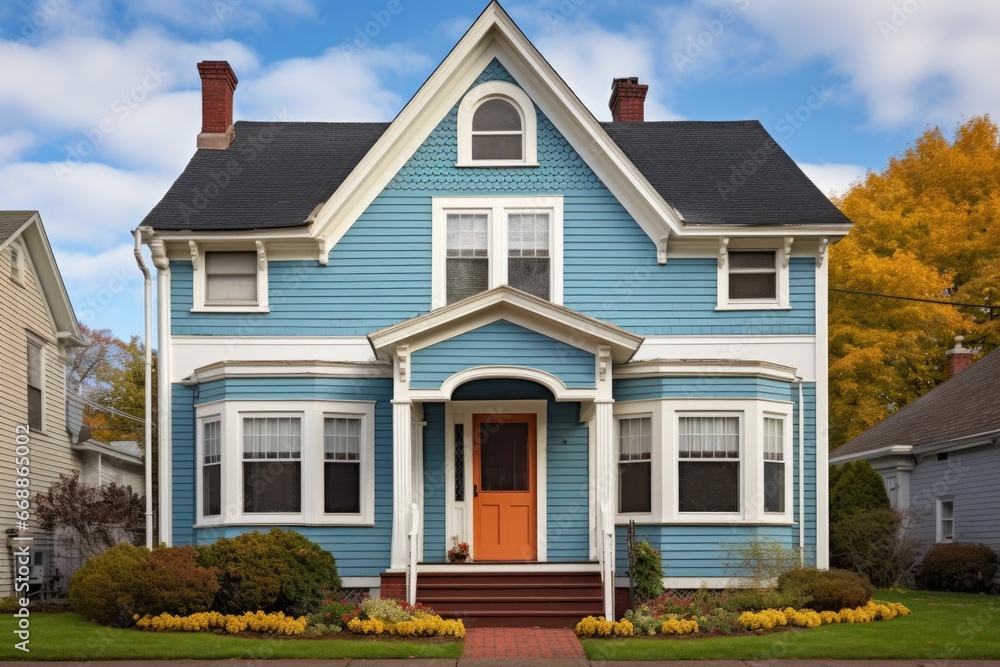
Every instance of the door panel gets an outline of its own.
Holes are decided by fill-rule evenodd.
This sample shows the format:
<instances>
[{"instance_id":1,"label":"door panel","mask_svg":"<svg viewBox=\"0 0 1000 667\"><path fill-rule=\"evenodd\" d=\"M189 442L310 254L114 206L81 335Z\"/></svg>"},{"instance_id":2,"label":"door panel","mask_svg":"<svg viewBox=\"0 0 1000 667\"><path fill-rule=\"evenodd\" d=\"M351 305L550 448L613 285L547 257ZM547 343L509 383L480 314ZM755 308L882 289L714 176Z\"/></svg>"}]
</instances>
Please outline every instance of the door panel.
<instances>
[{"instance_id":1,"label":"door panel","mask_svg":"<svg viewBox=\"0 0 1000 667\"><path fill-rule=\"evenodd\" d=\"M473 415L473 535L474 539L472 547L475 559L481 561L503 560L520 561L537 560L537 489L535 452L536 416L532 414Z\"/></svg>"}]
</instances>

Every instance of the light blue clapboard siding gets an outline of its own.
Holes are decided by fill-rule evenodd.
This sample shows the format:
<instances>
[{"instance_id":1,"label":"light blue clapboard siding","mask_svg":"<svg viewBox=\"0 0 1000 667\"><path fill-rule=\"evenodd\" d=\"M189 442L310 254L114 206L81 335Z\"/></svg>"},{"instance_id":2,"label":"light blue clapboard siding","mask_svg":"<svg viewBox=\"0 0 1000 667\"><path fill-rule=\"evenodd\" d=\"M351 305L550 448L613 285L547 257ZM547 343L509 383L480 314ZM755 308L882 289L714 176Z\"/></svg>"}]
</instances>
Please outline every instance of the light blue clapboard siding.
<instances>
[{"instance_id":1,"label":"light blue clapboard siding","mask_svg":"<svg viewBox=\"0 0 1000 667\"><path fill-rule=\"evenodd\" d=\"M218 400L354 400L375 402L375 524L371 526L277 526L300 532L335 554L341 576L377 576L389 566L392 515L392 383L390 379L372 378L234 378L205 383L197 387L174 386L173 443L174 479L174 541L178 544L207 544L222 536L232 536L257 528L265 531L269 526L250 526L192 529L194 521L194 460L193 406ZM238 443L226 442L227 451L237 450Z\"/></svg>"},{"instance_id":2,"label":"light blue clapboard siding","mask_svg":"<svg viewBox=\"0 0 1000 667\"><path fill-rule=\"evenodd\" d=\"M593 354L504 320L499 320L414 352L411 356L411 389L436 389L450 376L460 371L477 366L513 366L539 369L555 375L569 388L593 388L595 384L595 363Z\"/></svg>"},{"instance_id":3,"label":"light blue clapboard siding","mask_svg":"<svg viewBox=\"0 0 1000 667\"><path fill-rule=\"evenodd\" d=\"M814 334L814 259L793 258L790 270L791 310L716 312L716 258L671 258L665 267L657 265L654 245L621 205L545 115L538 109L538 168L456 168L457 104L332 250L327 267L313 261L269 261L269 314L191 313L193 289L191 262L172 261L172 330L175 335L286 336L358 336L429 311L431 300L431 197L436 196L504 195L560 195L564 197L564 305L644 335L773 335ZM473 85L490 80L515 81L497 61L492 62Z\"/></svg>"},{"instance_id":4,"label":"light blue clapboard siding","mask_svg":"<svg viewBox=\"0 0 1000 667\"><path fill-rule=\"evenodd\" d=\"M636 541L646 541L661 552L665 577L690 577L699 578L716 577L727 578L747 576L747 572L739 570L740 550L754 540L773 541L787 548L793 547L798 541L796 529L789 526L750 526L734 525L636 525ZM616 530L616 569L619 576L627 576L628 564L626 543L627 526L618 526Z\"/></svg>"},{"instance_id":5,"label":"light blue clapboard siding","mask_svg":"<svg viewBox=\"0 0 1000 667\"><path fill-rule=\"evenodd\" d=\"M917 521L911 524L911 535L922 542L922 549L926 550L937 541L937 501L942 498L954 500L954 541L985 544L1000 553L1000 462L1000 449L988 446L948 453L946 460L938 460L937 455L926 456L910 474L910 508L915 514Z\"/></svg>"},{"instance_id":6,"label":"light blue clapboard siding","mask_svg":"<svg viewBox=\"0 0 1000 667\"><path fill-rule=\"evenodd\" d=\"M423 489L423 562L437 563L446 561L446 552L451 546L450 539L445 533L445 519L446 487L449 482L448 475L454 473L454 467L446 466L445 447L445 412L443 403L427 403L424 407L424 419L427 424L424 428L423 466L424 470Z\"/></svg>"},{"instance_id":7,"label":"light blue clapboard siding","mask_svg":"<svg viewBox=\"0 0 1000 667\"><path fill-rule=\"evenodd\" d=\"M664 398L755 398L787 401L792 400L790 383L763 378L745 377L658 377L647 378L615 379L613 391L615 400L620 402Z\"/></svg>"},{"instance_id":8,"label":"light blue clapboard siding","mask_svg":"<svg viewBox=\"0 0 1000 667\"><path fill-rule=\"evenodd\" d=\"M804 479L805 519L805 562L810 565L816 565L816 543L817 533L816 510L816 449L817 445L816 434L816 383L803 383L805 436ZM795 480L794 496L795 520L799 518L798 461L798 393L797 388L793 388L793 399L796 403L793 421L793 442L796 447L794 464L795 468L794 476ZM799 537L796 532L796 545Z\"/></svg>"},{"instance_id":9,"label":"light blue clapboard siding","mask_svg":"<svg viewBox=\"0 0 1000 667\"><path fill-rule=\"evenodd\" d=\"M583 562L589 559L589 437L587 425L579 423L579 405L572 403L561 403L549 402L547 414L548 429L547 438L546 476L547 490L547 559L551 562Z\"/></svg>"}]
</instances>

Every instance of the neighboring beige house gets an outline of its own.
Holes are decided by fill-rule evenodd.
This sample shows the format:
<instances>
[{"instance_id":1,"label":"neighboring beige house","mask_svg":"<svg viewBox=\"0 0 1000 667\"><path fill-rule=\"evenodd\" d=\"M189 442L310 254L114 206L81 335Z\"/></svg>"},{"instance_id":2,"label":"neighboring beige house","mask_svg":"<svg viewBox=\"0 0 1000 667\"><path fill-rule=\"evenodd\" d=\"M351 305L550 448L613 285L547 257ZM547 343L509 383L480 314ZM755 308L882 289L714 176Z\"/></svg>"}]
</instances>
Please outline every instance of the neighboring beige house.
<instances>
[{"instance_id":1,"label":"neighboring beige house","mask_svg":"<svg viewBox=\"0 0 1000 667\"><path fill-rule=\"evenodd\" d=\"M44 581L62 590L78 560L37 528L33 502L26 530L18 530L17 483L19 476L15 463L19 445L28 437L28 488L32 497L45 491L63 474L80 471L85 482L124 481L127 475L135 490L142 495L142 459L137 447L110 446L90 440L82 423L82 402L67 399L66 358L67 348L86 345L37 211L0 211L0 524L6 535L0 558L0 597L13 594L14 583L12 554L15 544L31 545L32 589ZM35 537L31 542L14 541L13 537Z\"/></svg>"}]
</instances>

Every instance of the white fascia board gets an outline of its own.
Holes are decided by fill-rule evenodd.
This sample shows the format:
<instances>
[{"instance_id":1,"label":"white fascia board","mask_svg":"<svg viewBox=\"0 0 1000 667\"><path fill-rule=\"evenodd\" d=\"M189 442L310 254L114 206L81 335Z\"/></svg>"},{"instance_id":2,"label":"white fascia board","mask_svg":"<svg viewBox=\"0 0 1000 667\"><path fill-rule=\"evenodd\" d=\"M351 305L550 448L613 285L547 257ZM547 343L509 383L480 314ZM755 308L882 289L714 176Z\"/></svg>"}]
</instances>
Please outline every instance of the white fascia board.
<instances>
[{"instance_id":1,"label":"white fascia board","mask_svg":"<svg viewBox=\"0 0 1000 667\"><path fill-rule=\"evenodd\" d=\"M815 335L793 336L647 336L631 363L670 360L720 360L723 364L749 362L773 364L784 367L806 382L815 382L817 378L816 370L817 346ZM614 374L620 373L617 367Z\"/></svg>"},{"instance_id":2,"label":"white fascia board","mask_svg":"<svg viewBox=\"0 0 1000 667\"><path fill-rule=\"evenodd\" d=\"M676 359L636 362L614 367L614 375L616 379L672 376L677 377L704 376L757 377L789 382L795 381L797 377L795 368L764 361L743 361L719 359Z\"/></svg>"},{"instance_id":3,"label":"white fascia board","mask_svg":"<svg viewBox=\"0 0 1000 667\"><path fill-rule=\"evenodd\" d=\"M188 382L201 383L216 380L232 378L267 377L320 377L385 378L392 377L392 369L389 364L382 362L360 363L304 361L283 361L267 363L248 363L220 362L196 370Z\"/></svg>"},{"instance_id":4,"label":"white fascia board","mask_svg":"<svg viewBox=\"0 0 1000 667\"><path fill-rule=\"evenodd\" d=\"M39 215L36 211L10 239L21 237L27 259L34 275L53 328L60 342L68 346L83 346L87 344L79 327L78 321Z\"/></svg>"},{"instance_id":5,"label":"white fascia board","mask_svg":"<svg viewBox=\"0 0 1000 667\"><path fill-rule=\"evenodd\" d=\"M829 457L829 464L837 464L862 460L871 460L886 457L906 455L911 455L913 450L912 446L906 445L896 445L874 450L858 452L844 455L836 455L836 449Z\"/></svg>"},{"instance_id":6,"label":"white fascia board","mask_svg":"<svg viewBox=\"0 0 1000 667\"><path fill-rule=\"evenodd\" d=\"M847 236L853 225L783 225L779 226L749 225L715 225L686 223L681 235L687 237L717 237L721 236L740 237L782 237L791 236L797 239L806 237L815 238L827 237L833 242Z\"/></svg>"}]
</instances>

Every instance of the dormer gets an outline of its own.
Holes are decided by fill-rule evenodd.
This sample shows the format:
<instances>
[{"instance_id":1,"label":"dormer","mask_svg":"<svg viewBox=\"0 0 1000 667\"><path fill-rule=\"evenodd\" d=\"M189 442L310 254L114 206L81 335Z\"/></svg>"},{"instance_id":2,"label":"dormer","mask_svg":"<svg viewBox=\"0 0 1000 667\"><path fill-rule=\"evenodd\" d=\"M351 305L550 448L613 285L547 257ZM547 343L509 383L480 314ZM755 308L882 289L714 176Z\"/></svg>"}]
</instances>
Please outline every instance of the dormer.
<instances>
[{"instance_id":1,"label":"dormer","mask_svg":"<svg viewBox=\"0 0 1000 667\"><path fill-rule=\"evenodd\" d=\"M534 104L522 89L510 83L499 81L490 81L472 88L464 97L458 111L458 167L537 167L537 122Z\"/></svg>"}]
</instances>

